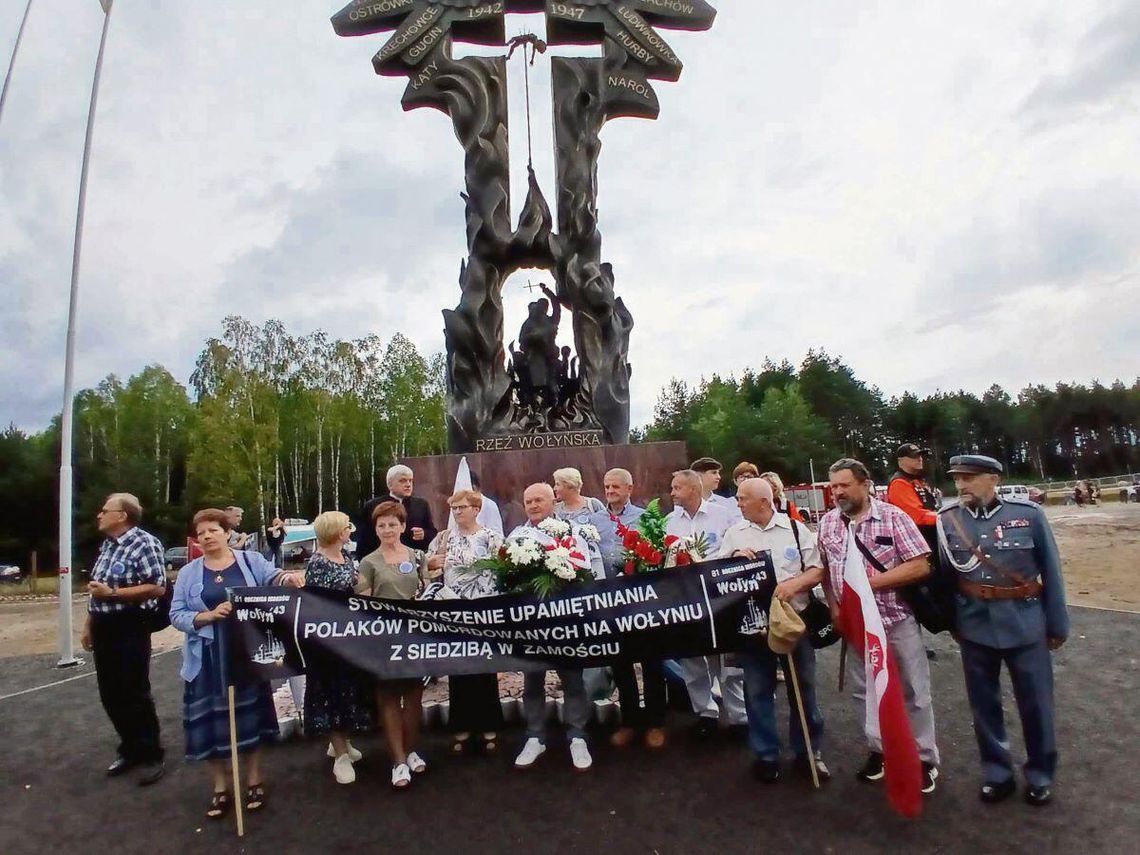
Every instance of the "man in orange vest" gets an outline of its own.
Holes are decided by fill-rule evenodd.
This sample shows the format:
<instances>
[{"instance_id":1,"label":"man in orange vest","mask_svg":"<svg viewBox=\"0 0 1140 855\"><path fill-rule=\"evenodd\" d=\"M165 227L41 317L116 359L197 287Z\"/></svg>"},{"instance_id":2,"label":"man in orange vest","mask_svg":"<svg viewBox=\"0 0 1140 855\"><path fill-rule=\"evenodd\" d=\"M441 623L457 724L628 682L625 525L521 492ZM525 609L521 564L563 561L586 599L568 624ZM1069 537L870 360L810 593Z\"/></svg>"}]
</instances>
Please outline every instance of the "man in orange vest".
<instances>
[{"instance_id":1,"label":"man in orange vest","mask_svg":"<svg viewBox=\"0 0 1140 855\"><path fill-rule=\"evenodd\" d=\"M913 443L904 443L898 448L897 455L898 470L890 477L886 501L898 507L910 516L933 549L937 548L936 530L940 500L935 490L927 484L923 477L925 463L923 450Z\"/></svg>"}]
</instances>

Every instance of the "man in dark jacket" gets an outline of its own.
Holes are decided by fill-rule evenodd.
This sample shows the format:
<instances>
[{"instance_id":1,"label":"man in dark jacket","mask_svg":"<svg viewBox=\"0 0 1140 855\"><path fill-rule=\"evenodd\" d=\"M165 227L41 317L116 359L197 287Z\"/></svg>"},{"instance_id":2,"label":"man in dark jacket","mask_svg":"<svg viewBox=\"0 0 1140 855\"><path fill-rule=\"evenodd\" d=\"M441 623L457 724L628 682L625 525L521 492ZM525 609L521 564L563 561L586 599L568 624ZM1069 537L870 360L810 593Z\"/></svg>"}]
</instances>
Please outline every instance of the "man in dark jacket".
<instances>
[{"instance_id":1,"label":"man in dark jacket","mask_svg":"<svg viewBox=\"0 0 1140 855\"><path fill-rule=\"evenodd\" d=\"M410 468L402 464L393 466L387 472L386 479L389 495L373 498L364 504L357 526L356 541L356 557L361 558L376 550L380 546L371 518L372 511L381 503L392 500L399 501L403 506L407 515L407 524L400 541L407 547L425 551L438 532L433 522L430 507L426 500L413 496L414 475Z\"/></svg>"}]
</instances>

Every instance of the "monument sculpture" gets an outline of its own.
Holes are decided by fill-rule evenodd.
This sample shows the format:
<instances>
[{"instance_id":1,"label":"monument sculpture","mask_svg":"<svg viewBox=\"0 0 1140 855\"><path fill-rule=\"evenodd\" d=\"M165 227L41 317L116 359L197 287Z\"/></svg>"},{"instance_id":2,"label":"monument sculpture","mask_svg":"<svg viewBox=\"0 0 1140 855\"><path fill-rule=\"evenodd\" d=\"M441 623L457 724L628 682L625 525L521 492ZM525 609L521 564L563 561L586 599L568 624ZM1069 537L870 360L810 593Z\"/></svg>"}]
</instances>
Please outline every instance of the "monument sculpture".
<instances>
[{"instance_id":1,"label":"monument sculpture","mask_svg":"<svg viewBox=\"0 0 1140 855\"><path fill-rule=\"evenodd\" d=\"M465 155L465 193L468 257L461 265L459 306L443 312L446 344L449 442L454 453L480 450L490 437L594 430L606 444L621 445L629 439L629 338L634 318L615 292L613 268L603 261L597 219L597 173L602 125L617 117L657 118L660 106L649 80L677 81L683 66L657 29L707 30L717 14L704 0L356 0L332 17L338 35L355 36L394 31L372 60L377 74L408 77L402 103L405 110L431 106L449 115ZM506 14L543 12L551 45L601 44L602 58L554 57L551 62L557 189L557 230L532 168L529 172L528 191L517 225L511 221L507 91L507 56L453 58L454 41L506 47ZM508 360L501 289L507 278L521 267L549 270L555 286L533 303ZM563 308L571 314L575 352L559 351L554 341ZM524 51L545 51L546 45L533 36L522 38Z\"/></svg>"}]
</instances>

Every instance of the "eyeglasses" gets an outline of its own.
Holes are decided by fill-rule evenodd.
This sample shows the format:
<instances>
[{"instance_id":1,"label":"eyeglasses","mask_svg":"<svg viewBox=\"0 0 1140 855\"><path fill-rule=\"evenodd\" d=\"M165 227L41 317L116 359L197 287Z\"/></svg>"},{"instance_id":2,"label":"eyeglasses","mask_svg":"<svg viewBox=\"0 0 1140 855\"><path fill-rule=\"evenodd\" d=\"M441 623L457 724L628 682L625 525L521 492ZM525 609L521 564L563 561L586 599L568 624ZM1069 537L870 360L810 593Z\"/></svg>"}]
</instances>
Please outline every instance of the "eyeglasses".
<instances>
[{"instance_id":1,"label":"eyeglasses","mask_svg":"<svg viewBox=\"0 0 1140 855\"><path fill-rule=\"evenodd\" d=\"M462 505L450 505L451 510L456 511L466 509L472 509L475 507L466 503Z\"/></svg>"},{"instance_id":2,"label":"eyeglasses","mask_svg":"<svg viewBox=\"0 0 1140 855\"><path fill-rule=\"evenodd\" d=\"M116 508L108 508L104 507L98 511L97 515L102 515L115 512L125 513L122 509Z\"/></svg>"}]
</instances>

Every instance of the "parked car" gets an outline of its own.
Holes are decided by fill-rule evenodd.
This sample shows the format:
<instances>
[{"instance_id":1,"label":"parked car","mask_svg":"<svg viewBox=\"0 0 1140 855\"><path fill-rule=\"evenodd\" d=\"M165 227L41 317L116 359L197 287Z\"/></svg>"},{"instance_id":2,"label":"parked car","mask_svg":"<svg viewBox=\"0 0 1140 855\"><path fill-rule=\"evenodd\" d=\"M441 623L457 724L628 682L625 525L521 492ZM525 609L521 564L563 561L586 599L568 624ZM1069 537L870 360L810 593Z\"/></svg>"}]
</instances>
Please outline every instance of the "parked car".
<instances>
[{"instance_id":1,"label":"parked car","mask_svg":"<svg viewBox=\"0 0 1140 855\"><path fill-rule=\"evenodd\" d=\"M187 547L172 547L165 550L165 564L167 572L180 570L189 560Z\"/></svg>"},{"instance_id":2,"label":"parked car","mask_svg":"<svg viewBox=\"0 0 1140 855\"><path fill-rule=\"evenodd\" d=\"M1124 503L1131 502L1140 502L1140 486L1133 484L1129 484L1126 482L1119 482L1120 491L1119 496L1120 501Z\"/></svg>"},{"instance_id":3,"label":"parked car","mask_svg":"<svg viewBox=\"0 0 1140 855\"><path fill-rule=\"evenodd\" d=\"M16 565L0 564L0 582L5 583L16 583L21 581L23 574L21 568Z\"/></svg>"},{"instance_id":4,"label":"parked car","mask_svg":"<svg viewBox=\"0 0 1140 855\"><path fill-rule=\"evenodd\" d=\"M1014 498L1026 501L1032 501L1029 488L1025 485L1011 484L1003 484L998 486L998 493L1001 498Z\"/></svg>"}]
</instances>

